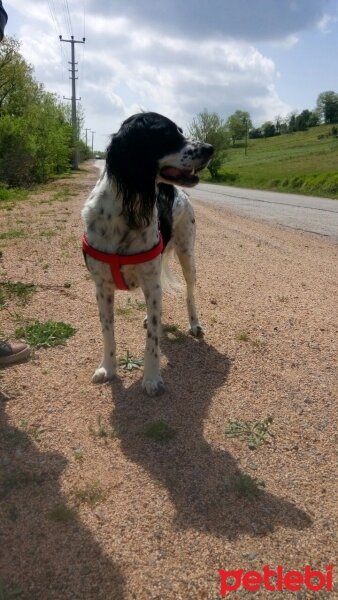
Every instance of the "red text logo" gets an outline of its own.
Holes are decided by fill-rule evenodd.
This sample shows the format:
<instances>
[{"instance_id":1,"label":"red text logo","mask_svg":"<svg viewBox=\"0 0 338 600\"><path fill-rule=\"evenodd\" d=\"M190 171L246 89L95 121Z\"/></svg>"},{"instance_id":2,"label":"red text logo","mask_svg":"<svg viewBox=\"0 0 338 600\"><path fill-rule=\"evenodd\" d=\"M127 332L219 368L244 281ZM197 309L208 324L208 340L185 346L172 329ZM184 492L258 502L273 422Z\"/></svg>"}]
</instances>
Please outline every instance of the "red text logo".
<instances>
[{"instance_id":1,"label":"red text logo","mask_svg":"<svg viewBox=\"0 0 338 600\"><path fill-rule=\"evenodd\" d=\"M283 567L279 565L276 569L271 569L268 565L264 565L262 572L251 570L246 572L242 569L230 571L219 569L220 583L220 594L222 598L231 592L238 590L241 586L249 591L255 592L263 588L269 591L281 591L285 590L292 591L299 591L302 587L315 592L325 589L332 592L333 586L333 565L327 565L324 573L309 566L305 566L304 571L292 570L284 572Z\"/></svg>"}]
</instances>

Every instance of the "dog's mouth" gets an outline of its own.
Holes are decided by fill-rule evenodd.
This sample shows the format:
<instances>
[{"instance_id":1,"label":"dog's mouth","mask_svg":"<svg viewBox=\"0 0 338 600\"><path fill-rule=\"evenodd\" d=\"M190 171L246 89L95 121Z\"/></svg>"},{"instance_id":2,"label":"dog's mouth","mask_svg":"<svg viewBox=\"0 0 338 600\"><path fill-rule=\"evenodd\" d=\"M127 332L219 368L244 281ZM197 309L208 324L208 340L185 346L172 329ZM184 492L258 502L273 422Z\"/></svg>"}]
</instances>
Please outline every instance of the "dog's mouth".
<instances>
[{"instance_id":1,"label":"dog's mouth","mask_svg":"<svg viewBox=\"0 0 338 600\"><path fill-rule=\"evenodd\" d=\"M191 169L179 169L175 167L168 166L164 167L160 170L160 175L166 180L183 186L190 187L195 186L199 182L199 178L196 173L204 168L207 164L203 164L203 165L197 168Z\"/></svg>"}]
</instances>

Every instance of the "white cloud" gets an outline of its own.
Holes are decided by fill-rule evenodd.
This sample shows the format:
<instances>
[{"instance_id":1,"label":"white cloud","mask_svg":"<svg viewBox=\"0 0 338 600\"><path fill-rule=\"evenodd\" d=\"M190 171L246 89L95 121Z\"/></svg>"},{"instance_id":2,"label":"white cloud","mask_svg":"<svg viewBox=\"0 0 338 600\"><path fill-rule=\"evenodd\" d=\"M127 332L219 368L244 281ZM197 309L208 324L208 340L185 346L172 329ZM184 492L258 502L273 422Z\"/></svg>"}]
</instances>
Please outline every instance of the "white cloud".
<instances>
[{"instance_id":1,"label":"white cloud","mask_svg":"<svg viewBox=\"0 0 338 600\"><path fill-rule=\"evenodd\" d=\"M126 9L112 12L114 2L107 6L107 15L102 12L102 1L94 5L101 8L86 17L86 42L83 62L81 45L76 46L76 54L79 65L78 93L81 97L86 116L86 125L96 131L97 147L105 147L107 134L117 129L124 118L142 108L164 113L185 128L196 113L206 108L219 113L225 118L237 109L248 110L257 125L279 114L285 115L293 108L279 98L275 88L278 74L274 61L256 48L252 41L245 41L241 35L237 39L213 34L197 37L188 29L186 34L181 28L177 30L162 23L161 27ZM6 5L14 7L24 18L25 23L17 31L25 57L35 66L37 78L45 83L50 90L69 97L70 84L68 70L69 44L59 44L57 27L48 10L48 3L40 1L7 0ZM82 9L84 4L79 0L69 0L75 36L81 39L83 32ZM290 47L298 42L296 34L289 31L288 25L284 36L280 36L280 26L277 33L278 43ZM67 37L65 16L57 13L57 20L65 28L60 32ZM52 5L61 7L62 3L55 1ZM235 3L229 0L234 13Z\"/></svg>"},{"instance_id":2,"label":"white cloud","mask_svg":"<svg viewBox=\"0 0 338 600\"><path fill-rule=\"evenodd\" d=\"M337 16L330 14L324 14L320 20L318 22L318 26L319 30L323 33L330 33L332 29L332 25L337 22Z\"/></svg>"}]
</instances>

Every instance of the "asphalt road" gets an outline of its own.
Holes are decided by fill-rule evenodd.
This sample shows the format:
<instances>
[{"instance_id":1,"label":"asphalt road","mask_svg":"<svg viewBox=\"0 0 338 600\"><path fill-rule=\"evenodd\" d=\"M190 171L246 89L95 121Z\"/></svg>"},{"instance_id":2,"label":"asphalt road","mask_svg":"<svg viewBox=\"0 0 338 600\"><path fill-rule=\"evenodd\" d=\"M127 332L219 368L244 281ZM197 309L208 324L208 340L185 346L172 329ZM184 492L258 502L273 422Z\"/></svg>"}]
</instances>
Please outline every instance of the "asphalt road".
<instances>
[{"instance_id":1,"label":"asphalt road","mask_svg":"<svg viewBox=\"0 0 338 600\"><path fill-rule=\"evenodd\" d=\"M225 207L239 214L252 218L307 232L329 237L334 241L338 241L338 200L335 200L291 194L271 192L200 183L196 188L188 190L191 197L220 206Z\"/></svg>"},{"instance_id":2,"label":"asphalt road","mask_svg":"<svg viewBox=\"0 0 338 600\"><path fill-rule=\"evenodd\" d=\"M244 216L319 235L328 237L337 243L338 239L338 200L313 197L283 193L279 193L200 183L196 188L187 190L192 199L196 199L211 203L218 206L222 206ZM104 160L96 160L95 165L101 172L104 166Z\"/></svg>"}]
</instances>

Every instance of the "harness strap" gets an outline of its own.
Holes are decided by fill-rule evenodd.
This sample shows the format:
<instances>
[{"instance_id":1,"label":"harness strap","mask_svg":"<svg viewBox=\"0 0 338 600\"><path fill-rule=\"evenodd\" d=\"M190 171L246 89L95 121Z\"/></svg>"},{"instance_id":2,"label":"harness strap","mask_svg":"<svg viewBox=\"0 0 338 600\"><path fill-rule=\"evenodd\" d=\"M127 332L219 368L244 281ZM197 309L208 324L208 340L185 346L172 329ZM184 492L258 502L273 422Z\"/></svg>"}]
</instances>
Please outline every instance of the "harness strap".
<instances>
[{"instance_id":1,"label":"harness strap","mask_svg":"<svg viewBox=\"0 0 338 600\"><path fill-rule=\"evenodd\" d=\"M99 261L104 262L110 265L112 276L116 286L118 289L127 291L129 289L125 282L124 278L121 271L121 266L135 264L140 264L152 260L161 254L163 250L163 241L161 233L158 244L150 250L136 254L130 255L121 255L102 252L92 247L89 243L85 234L82 237L82 248L84 253Z\"/></svg>"}]
</instances>

